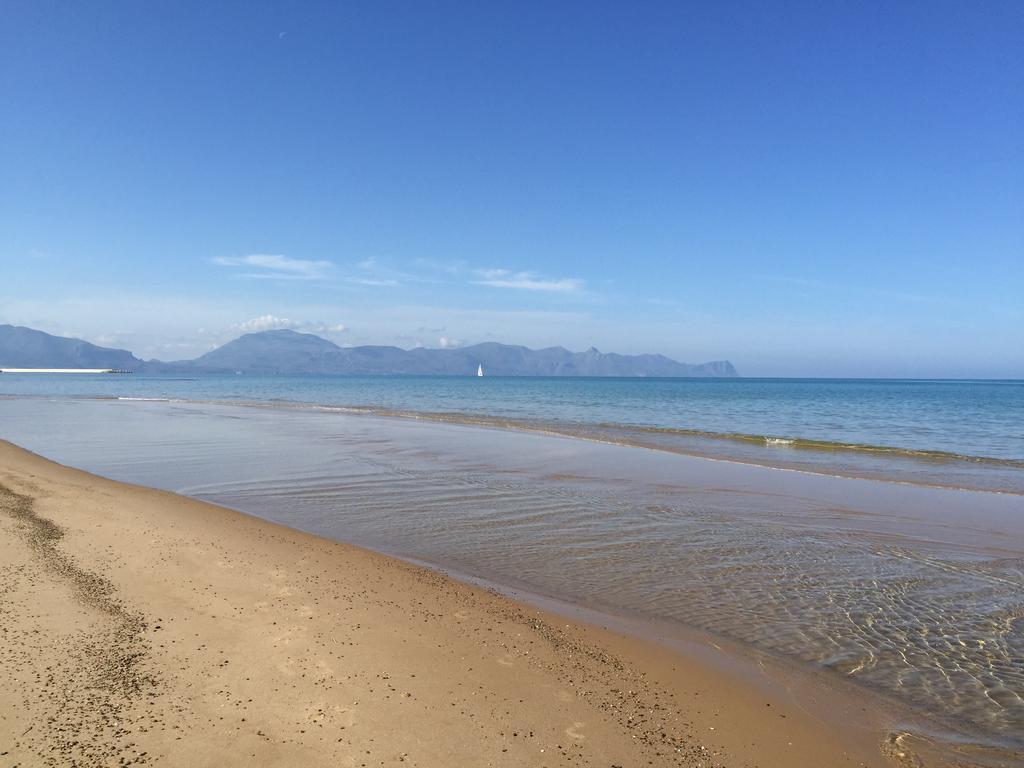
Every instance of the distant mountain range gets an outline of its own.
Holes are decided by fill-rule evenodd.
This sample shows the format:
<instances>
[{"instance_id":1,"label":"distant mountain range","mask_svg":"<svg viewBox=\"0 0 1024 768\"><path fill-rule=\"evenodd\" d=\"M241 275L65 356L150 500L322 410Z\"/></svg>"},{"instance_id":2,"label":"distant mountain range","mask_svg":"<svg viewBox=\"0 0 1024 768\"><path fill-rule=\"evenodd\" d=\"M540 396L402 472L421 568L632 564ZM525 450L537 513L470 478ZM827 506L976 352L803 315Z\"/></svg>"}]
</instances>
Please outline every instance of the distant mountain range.
<instances>
[{"instance_id":1,"label":"distant mountain range","mask_svg":"<svg viewBox=\"0 0 1024 768\"><path fill-rule=\"evenodd\" d=\"M222 373L428 375L470 376L481 366L487 375L510 376L733 377L738 375L730 361L717 361L694 365L677 362L659 354L628 356L591 349L579 354L560 347L532 350L525 347L488 342L456 349L404 349L388 346L341 347L318 336L285 329L246 334L195 359L171 362L140 360L127 350L103 348L78 339L63 338L20 326L0 325L0 368L119 368L141 373Z\"/></svg>"}]
</instances>

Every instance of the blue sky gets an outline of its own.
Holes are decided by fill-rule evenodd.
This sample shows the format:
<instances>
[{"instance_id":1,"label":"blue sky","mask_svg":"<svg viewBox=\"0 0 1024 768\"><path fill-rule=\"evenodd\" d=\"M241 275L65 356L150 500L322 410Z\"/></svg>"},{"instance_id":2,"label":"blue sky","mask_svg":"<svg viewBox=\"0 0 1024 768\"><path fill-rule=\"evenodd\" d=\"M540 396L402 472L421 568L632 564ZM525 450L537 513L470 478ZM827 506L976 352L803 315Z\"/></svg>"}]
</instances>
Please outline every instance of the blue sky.
<instances>
[{"instance_id":1,"label":"blue sky","mask_svg":"<svg viewBox=\"0 0 1024 768\"><path fill-rule=\"evenodd\" d=\"M246 330L287 326L316 332L342 344L442 345L492 341L634 353L656 351L690 362L728 358L746 375L1024 377L1024 4L1018 2L536 3L77 3L7 0L0 7L0 319L167 359L193 356Z\"/></svg>"}]
</instances>

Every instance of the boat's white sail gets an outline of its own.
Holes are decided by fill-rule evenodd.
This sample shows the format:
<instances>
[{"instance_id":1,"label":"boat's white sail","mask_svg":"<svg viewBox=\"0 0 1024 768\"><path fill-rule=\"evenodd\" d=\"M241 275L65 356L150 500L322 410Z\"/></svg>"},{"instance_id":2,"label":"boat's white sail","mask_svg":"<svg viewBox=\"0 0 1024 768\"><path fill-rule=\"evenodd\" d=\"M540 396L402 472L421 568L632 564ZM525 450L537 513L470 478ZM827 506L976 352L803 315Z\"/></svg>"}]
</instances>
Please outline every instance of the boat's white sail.
<instances>
[{"instance_id":1,"label":"boat's white sail","mask_svg":"<svg viewBox=\"0 0 1024 768\"><path fill-rule=\"evenodd\" d=\"M478 377L483 377L484 375L482 364L478 365L478 369L477 374Z\"/></svg>"}]
</instances>

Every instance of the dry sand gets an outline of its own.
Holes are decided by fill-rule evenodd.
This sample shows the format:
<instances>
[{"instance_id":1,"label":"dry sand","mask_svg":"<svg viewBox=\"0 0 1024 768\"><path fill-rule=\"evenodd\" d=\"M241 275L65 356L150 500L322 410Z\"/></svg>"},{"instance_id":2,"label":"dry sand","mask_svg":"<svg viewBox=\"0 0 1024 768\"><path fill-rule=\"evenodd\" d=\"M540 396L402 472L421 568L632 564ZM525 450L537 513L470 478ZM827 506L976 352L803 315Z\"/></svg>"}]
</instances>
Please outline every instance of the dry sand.
<instances>
[{"instance_id":1,"label":"dry sand","mask_svg":"<svg viewBox=\"0 0 1024 768\"><path fill-rule=\"evenodd\" d=\"M121 484L58 465L0 441L0 766L158 764L162 765L499 766L878 766L890 764L879 747L882 731L834 722L870 723L870 714L840 711L833 702L808 709L806 690L801 699L654 644L554 615L430 570L172 494Z\"/></svg>"}]
</instances>

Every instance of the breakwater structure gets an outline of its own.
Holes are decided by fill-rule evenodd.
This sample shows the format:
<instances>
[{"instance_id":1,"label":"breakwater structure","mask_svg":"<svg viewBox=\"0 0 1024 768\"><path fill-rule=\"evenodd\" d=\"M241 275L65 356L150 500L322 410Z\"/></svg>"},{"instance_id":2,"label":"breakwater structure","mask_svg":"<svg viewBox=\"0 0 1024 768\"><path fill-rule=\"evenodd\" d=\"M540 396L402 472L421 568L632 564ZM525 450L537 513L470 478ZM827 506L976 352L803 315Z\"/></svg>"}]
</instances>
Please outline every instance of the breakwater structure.
<instances>
[{"instance_id":1,"label":"breakwater structure","mask_svg":"<svg viewBox=\"0 0 1024 768\"><path fill-rule=\"evenodd\" d=\"M125 369L106 368L98 369L74 368L12 368L0 367L0 374L131 374L132 371Z\"/></svg>"}]
</instances>

